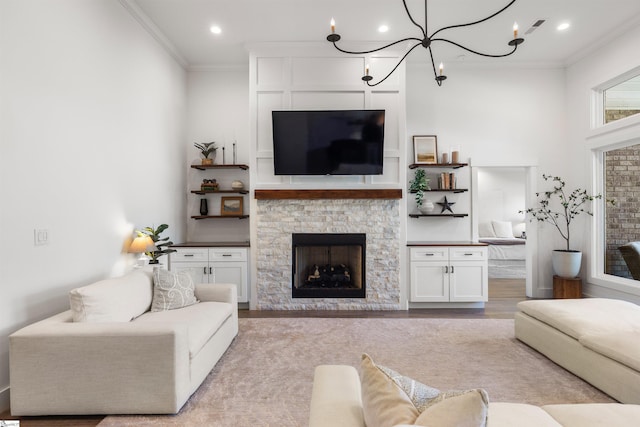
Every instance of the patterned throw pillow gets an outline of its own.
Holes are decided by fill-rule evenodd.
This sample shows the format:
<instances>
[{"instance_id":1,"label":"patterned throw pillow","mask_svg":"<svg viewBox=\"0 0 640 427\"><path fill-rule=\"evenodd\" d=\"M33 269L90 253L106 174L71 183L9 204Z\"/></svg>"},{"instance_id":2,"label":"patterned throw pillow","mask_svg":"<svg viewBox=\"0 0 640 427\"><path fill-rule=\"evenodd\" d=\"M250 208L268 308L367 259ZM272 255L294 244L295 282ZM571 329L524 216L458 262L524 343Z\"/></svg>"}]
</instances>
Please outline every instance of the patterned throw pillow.
<instances>
[{"instance_id":1,"label":"patterned throw pillow","mask_svg":"<svg viewBox=\"0 0 640 427\"><path fill-rule=\"evenodd\" d=\"M386 427L400 424L411 425L425 425L442 427L449 426L467 426L482 427L486 426L488 406L488 397L486 391L480 389L444 392L402 375L388 368L375 364L368 354L362 354L361 373L362 397L365 422L368 427Z\"/></svg>"},{"instance_id":2,"label":"patterned throw pillow","mask_svg":"<svg viewBox=\"0 0 640 427\"><path fill-rule=\"evenodd\" d=\"M185 272L172 272L156 267L153 271L154 286L153 295L153 300L151 310L152 312L170 310L189 306L199 302L196 298L194 292L194 284L189 274Z\"/></svg>"}]
</instances>

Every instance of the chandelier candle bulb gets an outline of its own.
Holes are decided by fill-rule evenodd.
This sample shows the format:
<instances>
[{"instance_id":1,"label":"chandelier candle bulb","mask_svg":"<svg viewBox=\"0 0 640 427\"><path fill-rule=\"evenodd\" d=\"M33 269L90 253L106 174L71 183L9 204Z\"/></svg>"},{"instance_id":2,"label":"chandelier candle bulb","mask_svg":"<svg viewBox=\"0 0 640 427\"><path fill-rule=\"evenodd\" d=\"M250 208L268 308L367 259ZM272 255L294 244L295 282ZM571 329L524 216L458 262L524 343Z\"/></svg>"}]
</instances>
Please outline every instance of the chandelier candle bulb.
<instances>
[{"instance_id":1,"label":"chandelier candle bulb","mask_svg":"<svg viewBox=\"0 0 640 427\"><path fill-rule=\"evenodd\" d=\"M518 26L517 22L514 22L513 29L514 39L517 39L518 37Z\"/></svg>"},{"instance_id":2,"label":"chandelier candle bulb","mask_svg":"<svg viewBox=\"0 0 640 427\"><path fill-rule=\"evenodd\" d=\"M369 64L366 64L365 67L365 75L368 76L369 74Z\"/></svg>"},{"instance_id":3,"label":"chandelier candle bulb","mask_svg":"<svg viewBox=\"0 0 640 427\"><path fill-rule=\"evenodd\" d=\"M439 73L441 77L443 74L443 69L444 67L442 61L439 65Z\"/></svg>"},{"instance_id":4,"label":"chandelier candle bulb","mask_svg":"<svg viewBox=\"0 0 640 427\"><path fill-rule=\"evenodd\" d=\"M331 18L330 25L332 34L333 33L335 33L335 22L334 18Z\"/></svg>"}]
</instances>

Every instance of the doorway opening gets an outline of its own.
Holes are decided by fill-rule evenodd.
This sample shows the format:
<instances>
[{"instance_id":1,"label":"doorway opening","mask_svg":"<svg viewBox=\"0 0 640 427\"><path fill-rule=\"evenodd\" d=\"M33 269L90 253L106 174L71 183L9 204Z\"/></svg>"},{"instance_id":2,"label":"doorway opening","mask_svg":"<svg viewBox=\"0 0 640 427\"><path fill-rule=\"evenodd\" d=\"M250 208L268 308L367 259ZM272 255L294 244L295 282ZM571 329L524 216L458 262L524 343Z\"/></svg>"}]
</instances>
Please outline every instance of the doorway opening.
<instances>
[{"instance_id":1,"label":"doorway opening","mask_svg":"<svg viewBox=\"0 0 640 427\"><path fill-rule=\"evenodd\" d=\"M535 167L497 166L474 167L474 217L473 224L474 238L481 242L488 244L488 272L489 292L489 300L521 298L533 297L531 260L535 242L535 233L531 233L532 229L524 214L531 191L531 184L535 178Z\"/></svg>"}]
</instances>

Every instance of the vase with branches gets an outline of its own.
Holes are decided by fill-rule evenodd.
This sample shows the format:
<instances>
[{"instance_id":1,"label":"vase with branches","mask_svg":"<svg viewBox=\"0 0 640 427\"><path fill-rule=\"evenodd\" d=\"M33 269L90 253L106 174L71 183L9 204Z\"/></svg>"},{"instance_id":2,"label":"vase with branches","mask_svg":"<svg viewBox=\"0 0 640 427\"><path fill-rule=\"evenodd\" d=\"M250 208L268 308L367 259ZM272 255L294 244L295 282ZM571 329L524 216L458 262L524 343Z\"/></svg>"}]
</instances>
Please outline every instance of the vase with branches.
<instances>
[{"instance_id":1,"label":"vase with branches","mask_svg":"<svg viewBox=\"0 0 640 427\"><path fill-rule=\"evenodd\" d=\"M571 225L574 219L583 214L593 216L590 203L597 199L603 199L601 194L590 195L585 189L577 188L569 192L566 188L566 183L560 176L542 174L544 180L551 183L553 188L543 192L536 193L537 201L537 206L518 212L530 215L530 221L546 222L554 226L565 242L565 249L555 250L552 260L555 273L562 277L575 277L580 268L581 258L581 252L571 248ZM559 252L573 254L571 263L577 263L577 269L574 264L569 270L560 271L560 264L565 263L563 259L567 257L555 254ZM607 200L608 203L615 204L615 200Z\"/></svg>"}]
</instances>

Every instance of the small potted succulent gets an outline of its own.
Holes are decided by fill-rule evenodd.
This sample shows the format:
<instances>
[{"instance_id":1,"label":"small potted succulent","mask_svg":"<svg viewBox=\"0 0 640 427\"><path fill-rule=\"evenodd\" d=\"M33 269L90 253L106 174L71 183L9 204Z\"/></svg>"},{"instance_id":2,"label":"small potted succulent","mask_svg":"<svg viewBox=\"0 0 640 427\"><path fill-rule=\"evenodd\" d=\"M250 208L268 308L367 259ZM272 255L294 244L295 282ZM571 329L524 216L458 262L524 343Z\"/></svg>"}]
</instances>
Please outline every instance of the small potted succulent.
<instances>
[{"instance_id":1,"label":"small potted succulent","mask_svg":"<svg viewBox=\"0 0 640 427\"><path fill-rule=\"evenodd\" d=\"M208 143L194 143L194 146L199 149L203 157L201 161L202 165L213 165L215 160L217 147L215 142L210 142Z\"/></svg>"}]
</instances>

